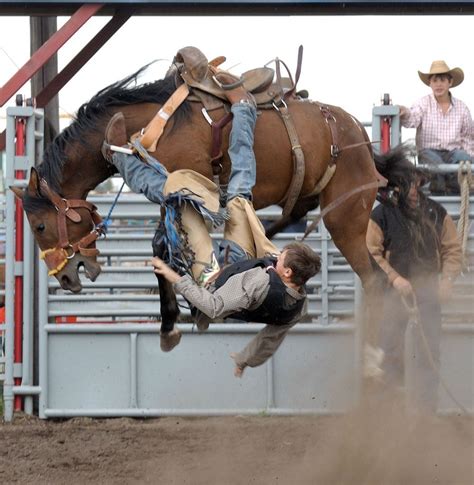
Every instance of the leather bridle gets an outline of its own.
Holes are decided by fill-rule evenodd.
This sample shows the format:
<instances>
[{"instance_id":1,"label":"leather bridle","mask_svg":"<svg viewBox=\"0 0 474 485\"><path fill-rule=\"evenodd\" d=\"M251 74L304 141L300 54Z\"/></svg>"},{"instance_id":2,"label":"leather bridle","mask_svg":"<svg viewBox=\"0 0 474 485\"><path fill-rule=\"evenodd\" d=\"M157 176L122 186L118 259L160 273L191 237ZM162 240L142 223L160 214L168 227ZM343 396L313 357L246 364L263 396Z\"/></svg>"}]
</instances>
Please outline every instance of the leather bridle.
<instances>
[{"instance_id":1,"label":"leather bridle","mask_svg":"<svg viewBox=\"0 0 474 485\"><path fill-rule=\"evenodd\" d=\"M44 260L49 270L48 275L54 275L63 269L68 262L74 257L76 253L89 257L99 255L99 249L88 247L92 244L101 236L105 233L102 223L102 219L98 213L96 206L82 199L66 199L61 197L49 187L45 179L40 179L40 186L42 194L47 197L54 206L57 212L58 243L55 247L47 249L41 252L40 258ZM78 208L85 208L90 212L94 227L88 234L76 242L72 243L69 240L67 228L67 219L74 223L79 223L82 219L80 214L75 209Z\"/></svg>"}]
</instances>

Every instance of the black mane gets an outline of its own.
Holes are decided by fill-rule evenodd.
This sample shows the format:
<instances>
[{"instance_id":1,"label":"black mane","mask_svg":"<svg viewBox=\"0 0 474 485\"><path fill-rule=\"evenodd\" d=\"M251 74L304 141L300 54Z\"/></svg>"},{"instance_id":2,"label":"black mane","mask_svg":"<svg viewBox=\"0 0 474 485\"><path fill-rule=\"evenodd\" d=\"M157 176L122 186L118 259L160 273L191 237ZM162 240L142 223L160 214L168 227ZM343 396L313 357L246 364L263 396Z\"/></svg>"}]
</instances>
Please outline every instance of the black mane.
<instances>
[{"instance_id":1,"label":"black mane","mask_svg":"<svg viewBox=\"0 0 474 485\"><path fill-rule=\"evenodd\" d=\"M62 169L66 160L65 149L70 142L78 142L87 147L88 143L87 133L96 129L97 125L103 118L111 116L114 107L145 103L154 103L163 104L172 95L176 88L175 80L173 76L153 82L140 85L136 84L137 78L150 65L146 65L127 77L101 90L79 108L73 122L56 137L44 152L43 161L38 167L39 175L47 180L52 189L61 194ZM176 125L190 113L189 104L185 101L173 116ZM134 81L135 85L131 86Z\"/></svg>"}]
</instances>

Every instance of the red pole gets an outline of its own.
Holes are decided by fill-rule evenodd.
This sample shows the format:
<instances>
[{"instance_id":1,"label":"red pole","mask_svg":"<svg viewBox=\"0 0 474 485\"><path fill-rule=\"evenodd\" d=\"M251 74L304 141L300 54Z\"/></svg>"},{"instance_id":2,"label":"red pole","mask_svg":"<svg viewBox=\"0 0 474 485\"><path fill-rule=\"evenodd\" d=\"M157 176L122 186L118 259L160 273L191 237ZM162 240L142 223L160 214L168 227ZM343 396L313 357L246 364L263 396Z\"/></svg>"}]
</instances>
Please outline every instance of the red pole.
<instances>
[{"instance_id":1,"label":"red pole","mask_svg":"<svg viewBox=\"0 0 474 485\"><path fill-rule=\"evenodd\" d=\"M22 364L22 342L23 334L22 330L23 320L23 277L20 275L15 275L15 292L14 313L15 321L14 344L14 363ZM15 262L22 263L24 259L23 244L23 210L21 201L16 198L16 207L15 218L16 224L15 247ZM16 118L16 156L25 156L25 118ZM23 401L22 397L17 395L14 401L14 408L16 412L23 409ZM25 174L23 170L15 170L15 178L21 180L25 178ZM21 378L15 378L15 385L21 385Z\"/></svg>"},{"instance_id":2,"label":"red pole","mask_svg":"<svg viewBox=\"0 0 474 485\"><path fill-rule=\"evenodd\" d=\"M391 143L390 136L390 132L391 122L390 117L385 117L382 119L381 128L381 152L382 154L387 153L390 149Z\"/></svg>"}]
</instances>

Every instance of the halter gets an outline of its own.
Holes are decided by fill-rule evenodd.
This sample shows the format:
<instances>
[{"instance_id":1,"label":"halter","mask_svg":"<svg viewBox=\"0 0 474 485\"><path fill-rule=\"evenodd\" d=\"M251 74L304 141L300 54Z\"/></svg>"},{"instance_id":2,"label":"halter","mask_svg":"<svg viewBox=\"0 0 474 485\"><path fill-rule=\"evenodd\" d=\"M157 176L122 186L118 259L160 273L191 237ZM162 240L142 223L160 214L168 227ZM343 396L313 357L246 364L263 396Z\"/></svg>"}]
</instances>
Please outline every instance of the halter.
<instances>
[{"instance_id":1,"label":"halter","mask_svg":"<svg viewBox=\"0 0 474 485\"><path fill-rule=\"evenodd\" d=\"M49 187L45 179L40 179L41 192L51 201L57 212L58 242L56 247L47 249L40 252L40 258L44 260L49 270L48 275L54 275L61 271L65 266L78 252L82 255L89 257L98 255L100 250L88 247L98 239L104 232L103 226L101 224L102 220L100 216L97 212L96 206L82 199L66 199L61 197ZM90 212L94 227L89 233L78 241L74 243L69 242L66 218L75 223L81 222L82 218L75 208L85 208Z\"/></svg>"}]
</instances>

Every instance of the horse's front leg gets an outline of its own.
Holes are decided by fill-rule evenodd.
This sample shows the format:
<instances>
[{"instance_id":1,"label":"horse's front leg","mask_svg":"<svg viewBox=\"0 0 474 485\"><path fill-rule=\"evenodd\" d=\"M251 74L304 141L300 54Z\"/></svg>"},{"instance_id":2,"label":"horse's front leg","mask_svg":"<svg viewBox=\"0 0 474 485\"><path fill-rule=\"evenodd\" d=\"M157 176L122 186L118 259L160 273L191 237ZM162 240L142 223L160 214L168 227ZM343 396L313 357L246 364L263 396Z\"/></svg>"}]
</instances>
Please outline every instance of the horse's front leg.
<instances>
[{"instance_id":1,"label":"horse's front leg","mask_svg":"<svg viewBox=\"0 0 474 485\"><path fill-rule=\"evenodd\" d=\"M157 275L160 297L160 312L161 316L160 345L162 351L167 352L171 351L174 347L178 345L181 339L181 333L179 329L174 327L180 312L178 307L176 295L171 283L167 281L162 275ZM152 243L153 255L164 260L166 253L166 248L162 236L164 229L161 221Z\"/></svg>"},{"instance_id":2,"label":"horse's front leg","mask_svg":"<svg viewBox=\"0 0 474 485\"><path fill-rule=\"evenodd\" d=\"M176 346L179 344L182 335L180 330L174 326L179 315L179 310L176 296L171 283L166 280L163 276L157 274L160 294L160 311L161 315L160 344L162 351L167 352L171 351Z\"/></svg>"}]
</instances>

